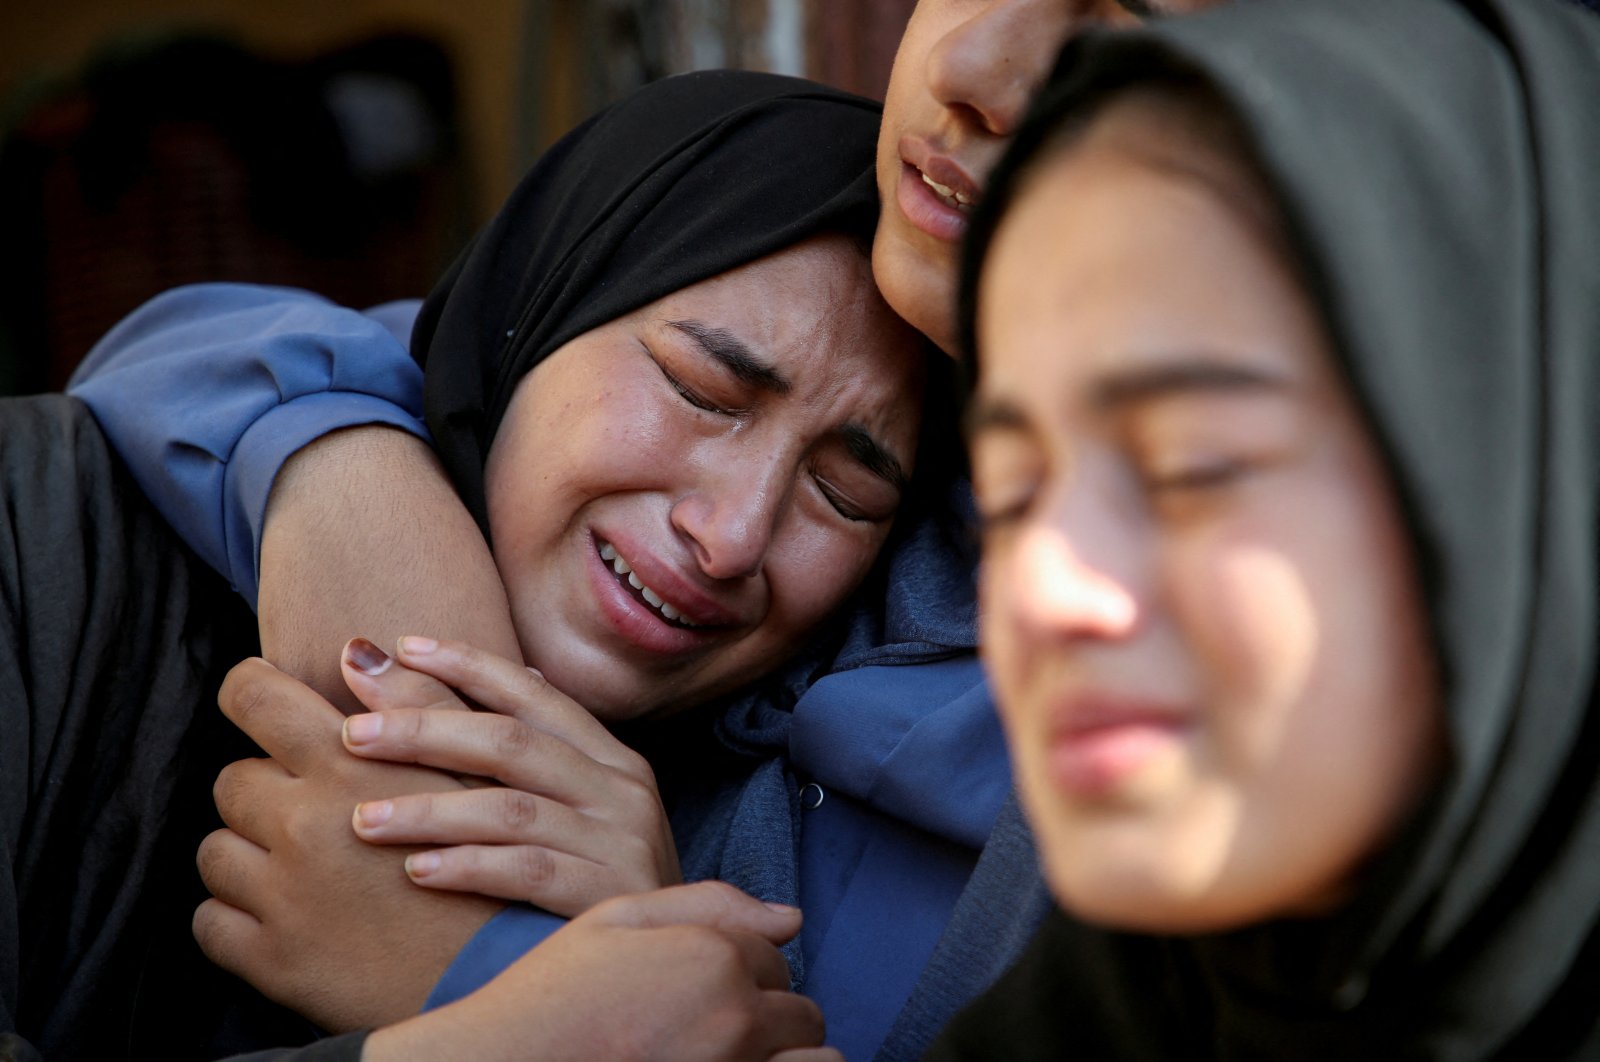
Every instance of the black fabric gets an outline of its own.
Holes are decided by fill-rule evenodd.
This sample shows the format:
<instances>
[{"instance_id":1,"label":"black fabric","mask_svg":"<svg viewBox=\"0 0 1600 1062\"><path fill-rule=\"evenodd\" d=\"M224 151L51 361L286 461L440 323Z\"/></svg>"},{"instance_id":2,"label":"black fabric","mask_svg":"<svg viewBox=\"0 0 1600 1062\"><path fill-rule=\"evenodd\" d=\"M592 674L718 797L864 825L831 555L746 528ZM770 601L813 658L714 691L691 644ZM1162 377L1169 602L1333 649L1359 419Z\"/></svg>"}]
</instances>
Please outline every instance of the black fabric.
<instances>
[{"instance_id":1,"label":"black fabric","mask_svg":"<svg viewBox=\"0 0 1600 1062\"><path fill-rule=\"evenodd\" d=\"M195 846L216 823L209 789L221 765L252 750L215 708L216 691L227 667L254 649L254 618L227 586L177 541L113 458L95 423L74 398L47 396L0 401L0 803L0 1026L5 1057L28 1058L27 1042L46 1060L203 1058L240 984L210 967L191 940L189 921L204 892L194 866Z\"/></svg>"},{"instance_id":2,"label":"black fabric","mask_svg":"<svg viewBox=\"0 0 1600 1062\"><path fill-rule=\"evenodd\" d=\"M709 70L653 83L581 125L548 150L426 301L413 333L412 352L425 369L425 415L438 453L464 501L487 533L482 473L490 442L520 378L565 342L654 300L822 232L843 232L869 242L878 211L872 165L879 109L877 104L802 80L747 72Z\"/></svg>"},{"instance_id":3,"label":"black fabric","mask_svg":"<svg viewBox=\"0 0 1600 1062\"><path fill-rule=\"evenodd\" d=\"M359 1062L370 1030L364 1030L321 1040L301 1048L276 1049L254 1052L244 1055L231 1056L226 1062Z\"/></svg>"},{"instance_id":4,"label":"black fabric","mask_svg":"<svg viewBox=\"0 0 1600 1062\"><path fill-rule=\"evenodd\" d=\"M1450 766L1428 805L1384 853L1344 911L1324 921L1262 926L1206 940L1126 939L1057 920L1024 966L954 1028L939 1057L1017 1057L1029 1041L1098 1058L1190 1057L1466 1059L1600 1057L1600 714L1593 708L1600 596L1595 537L1600 478L1600 193L1600 117L1600 18L1558 0L1259 0L1127 35L1100 35L1069 48L994 182L964 273L963 328L972 337L971 279L1020 167L1059 122L1109 86L1198 70L1239 116L1286 216L1290 240L1397 481L1416 541L1444 680Z\"/></svg>"}]
</instances>

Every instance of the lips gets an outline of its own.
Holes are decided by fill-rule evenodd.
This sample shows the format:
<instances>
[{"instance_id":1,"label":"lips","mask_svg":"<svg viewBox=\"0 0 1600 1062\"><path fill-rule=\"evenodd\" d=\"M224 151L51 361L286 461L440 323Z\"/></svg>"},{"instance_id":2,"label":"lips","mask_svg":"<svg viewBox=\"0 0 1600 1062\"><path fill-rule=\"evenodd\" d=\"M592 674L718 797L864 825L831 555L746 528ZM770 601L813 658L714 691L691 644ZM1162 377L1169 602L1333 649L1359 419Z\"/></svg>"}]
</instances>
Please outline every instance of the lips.
<instances>
[{"instance_id":1,"label":"lips","mask_svg":"<svg viewBox=\"0 0 1600 1062\"><path fill-rule=\"evenodd\" d=\"M1046 767L1054 783L1068 795L1082 799L1105 799L1130 790L1141 777L1159 763L1180 753L1192 726L1189 714L1161 702L1098 695L1071 699L1052 713Z\"/></svg>"},{"instance_id":2,"label":"lips","mask_svg":"<svg viewBox=\"0 0 1600 1062\"><path fill-rule=\"evenodd\" d=\"M967 213L980 198L979 185L963 167L948 157L934 151L928 142L908 135L900 140L902 172L896 192L896 200L902 214L912 226L939 240L954 243L964 235L967 224Z\"/></svg>"},{"instance_id":3,"label":"lips","mask_svg":"<svg viewBox=\"0 0 1600 1062\"><path fill-rule=\"evenodd\" d=\"M918 170L924 182L940 194L968 209L975 205L981 196L979 185L961 166L945 156L923 152L919 161L906 160Z\"/></svg>"},{"instance_id":4,"label":"lips","mask_svg":"<svg viewBox=\"0 0 1600 1062\"><path fill-rule=\"evenodd\" d=\"M691 630L740 626L746 622L745 611L732 602L721 600L715 592L700 585L698 580L665 563L650 550L634 541L623 531L592 534L596 556L607 573L634 600L649 609L651 613L678 628Z\"/></svg>"},{"instance_id":5,"label":"lips","mask_svg":"<svg viewBox=\"0 0 1600 1062\"><path fill-rule=\"evenodd\" d=\"M609 542L600 542L599 553L602 560L609 564L620 581L626 583L646 604L660 612L667 621L681 626L691 628L699 625L684 617L682 611L666 600L654 589L643 583L638 573L633 570L631 565Z\"/></svg>"}]
</instances>

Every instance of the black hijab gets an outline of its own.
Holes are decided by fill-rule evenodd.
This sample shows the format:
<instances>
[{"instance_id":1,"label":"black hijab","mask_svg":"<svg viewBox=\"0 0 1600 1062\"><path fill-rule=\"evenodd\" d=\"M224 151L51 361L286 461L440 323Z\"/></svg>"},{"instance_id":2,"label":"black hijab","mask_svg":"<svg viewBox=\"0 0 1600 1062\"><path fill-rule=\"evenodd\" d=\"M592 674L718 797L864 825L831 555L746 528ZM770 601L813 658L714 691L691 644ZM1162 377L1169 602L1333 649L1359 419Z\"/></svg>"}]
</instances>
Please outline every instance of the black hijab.
<instances>
[{"instance_id":1,"label":"black hijab","mask_svg":"<svg viewBox=\"0 0 1600 1062\"><path fill-rule=\"evenodd\" d=\"M1121 84L1199 75L1237 117L1284 214L1289 239L1396 480L1422 560L1422 575L1443 675L1449 768L1429 801L1367 876L1354 903L1327 921L1262 926L1208 939L1167 939L1105 932L1059 917L996 998L951 1029L950 1054L974 1053L1001 1028L1011 1029L1006 1058L1071 1049L1085 1057L1380 1058L1446 1059L1600 1057L1600 713L1594 708L1600 584L1595 547L1600 478L1600 18L1557 0L1259 0L1134 32L1088 37L1069 47L991 186L963 274L963 332L973 350L973 279L1022 167L1061 124Z\"/></svg>"},{"instance_id":2,"label":"black hijab","mask_svg":"<svg viewBox=\"0 0 1600 1062\"><path fill-rule=\"evenodd\" d=\"M872 166L880 111L876 103L802 80L748 72L716 71L683 75L651 84L580 125L546 152L427 299L412 335L412 353L425 370L425 417L438 452L461 497L487 534L482 466L516 384L528 371L570 339L669 294L822 232L848 233L868 247L878 211Z\"/></svg>"}]
</instances>

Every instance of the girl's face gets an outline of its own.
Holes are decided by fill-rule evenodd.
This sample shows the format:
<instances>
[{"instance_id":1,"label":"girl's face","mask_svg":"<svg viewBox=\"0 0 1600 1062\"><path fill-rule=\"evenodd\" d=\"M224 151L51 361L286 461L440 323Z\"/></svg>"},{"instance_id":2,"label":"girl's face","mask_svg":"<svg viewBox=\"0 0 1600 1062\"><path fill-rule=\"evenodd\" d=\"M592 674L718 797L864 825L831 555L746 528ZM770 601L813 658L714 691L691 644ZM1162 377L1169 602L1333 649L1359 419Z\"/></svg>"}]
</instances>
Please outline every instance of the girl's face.
<instances>
[{"instance_id":1,"label":"girl's face","mask_svg":"<svg viewBox=\"0 0 1600 1062\"><path fill-rule=\"evenodd\" d=\"M982 644L1051 888L1066 907L1090 921L1153 932L1207 932L1281 916L1313 915L1339 903L1357 872L1433 778L1442 747L1431 649L1408 538L1383 461L1339 374L1318 315L1246 204L1248 184L1224 164L1162 145L1184 138L1148 106L1116 104L1071 149L1044 160L996 234L980 292L982 377L971 424L975 487L986 525L982 577Z\"/></svg>"},{"instance_id":2,"label":"girl's face","mask_svg":"<svg viewBox=\"0 0 1600 1062\"><path fill-rule=\"evenodd\" d=\"M1136 24L1141 16L1179 14L1217 5L1223 0L918 0L898 47L886 95L877 149L876 174L882 208L873 248L874 269L880 288L894 309L947 351L956 351L954 312L958 251L968 212L980 198L989 173L1021 119L1034 89L1043 81L1064 41L1090 27Z\"/></svg>"},{"instance_id":3,"label":"girl's face","mask_svg":"<svg viewBox=\"0 0 1600 1062\"><path fill-rule=\"evenodd\" d=\"M550 355L521 381L491 450L485 475L493 547L526 659L603 719L614 721L698 703L769 672L791 654L863 578L888 532L912 468L920 415L923 363L919 339L878 298L864 256L843 237L824 236L687 288L573 340Z\"/></svg>"}]
</instances>

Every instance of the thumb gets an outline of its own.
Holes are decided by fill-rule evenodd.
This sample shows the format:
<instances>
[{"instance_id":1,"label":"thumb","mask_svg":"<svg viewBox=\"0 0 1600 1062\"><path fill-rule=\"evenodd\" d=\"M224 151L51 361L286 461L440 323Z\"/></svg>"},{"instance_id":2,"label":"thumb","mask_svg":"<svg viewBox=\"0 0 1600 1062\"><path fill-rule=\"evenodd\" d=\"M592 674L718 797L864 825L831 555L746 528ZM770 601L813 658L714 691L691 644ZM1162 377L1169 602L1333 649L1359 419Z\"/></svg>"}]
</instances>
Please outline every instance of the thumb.
<instances>
[{"instance_id":1,"label":"thumb","mask_svg":"<svg viewBox=\"0 0 1600 1062\"><path fill-rule=\"evenodd\" d=\"M594 919L613 925L640 928L652 928L675 925L696 925L755 934L776 945L786 942L799 932L802 916L799 909L779 904L766 904L723 882L706 881L615 898L595 907L591 912Z\"/></svg>"}]
</instances>

